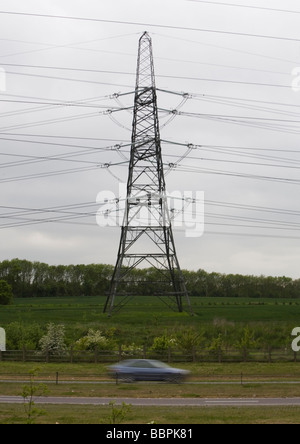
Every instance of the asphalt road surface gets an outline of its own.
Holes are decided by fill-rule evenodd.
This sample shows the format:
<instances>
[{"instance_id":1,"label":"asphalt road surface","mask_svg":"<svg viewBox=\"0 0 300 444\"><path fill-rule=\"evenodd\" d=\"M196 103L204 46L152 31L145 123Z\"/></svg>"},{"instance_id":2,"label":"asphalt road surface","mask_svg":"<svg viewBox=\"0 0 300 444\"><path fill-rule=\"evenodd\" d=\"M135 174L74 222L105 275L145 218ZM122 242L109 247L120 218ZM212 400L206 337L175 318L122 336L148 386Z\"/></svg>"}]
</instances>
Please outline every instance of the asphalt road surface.
<instances>
[{"instance_id":1,"label":"asphalt road surface","mask_svg":"<svg viewBox=\"0 0 300 444\"><path fill-rule=\"evenodd\" d=\"M95 405L104 406L113 401L118 405L125 403L134 406L179 407L218 407L222 406L227 407L237 407L288 406L300 406L300 398L228 398L208 399L190 398L186 399L182 398L143 398L139 399L135 398L121 398L117 399L107 398L94 398L72 397L40 397L34 400L36 404L74 405ZM11 396L0 396L0 404L17 404L24 403L23 397Z\"/></svg>"}]
</instances>

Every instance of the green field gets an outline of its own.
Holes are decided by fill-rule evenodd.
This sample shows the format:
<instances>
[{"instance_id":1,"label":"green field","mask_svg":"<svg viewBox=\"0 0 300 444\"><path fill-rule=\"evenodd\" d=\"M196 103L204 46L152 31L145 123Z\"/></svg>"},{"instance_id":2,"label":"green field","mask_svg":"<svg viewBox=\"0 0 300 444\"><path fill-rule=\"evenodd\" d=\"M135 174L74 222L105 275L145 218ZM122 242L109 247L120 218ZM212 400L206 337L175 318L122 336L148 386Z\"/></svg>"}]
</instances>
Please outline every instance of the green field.
<instances>
[{"instance_id":1,"label":"green field","mask_svg":"<svg viewBox=\"0 0 300 444\"><path fill-rule=\"evenodd\" d=\"M1 321L7 323L17 319L25 322L38 321L51 321L69 323L74 321L99 322L109 325L115 322L129 323L133 321L142 324L163 319L170 325L175 321L190 325L198 325L202 322L211 322L218 318L234 322L277 322L300 321L300 299L259 299L237 298L190 298L195 315L191 317L186 313L181 314L174 312L154 297L142 297L133 299L125 308L110 319L102 313L105 301L105 297L82 297L80 298L40 298L16 299L13 306L1 307Z\"/></svg>"},{"instance_id":2,"label":"green field","mask_svg":"<svg viewBox=\"0 0 300 444\"><path fill-rule=\"evenodd\" d=\"M143 297L133 299L123 310L109 318L102 313L105 297L83 297L79 298L45 298L15 299L14 305L0 307L0 325L4 328L12 323L17 322L25 326L37 324L44 328L48 322L65 324L69 346L91 328L103 330L115 329L116 340L122 344L129 344L133 342L137 344L151 346L155 337L166 333L171 334L175 331L192 328L196 331L202 331L208 343L220 333L224 335L229 344L233 344L241 334L242 329L248 326L252 329L262 346L285 347L291 343L291 330L300 325L300 299L256 299L234 298L191 298L195 316L191 317L187 312L181 314L172 311L155 297Z\"/></svg>"}]
</instances>

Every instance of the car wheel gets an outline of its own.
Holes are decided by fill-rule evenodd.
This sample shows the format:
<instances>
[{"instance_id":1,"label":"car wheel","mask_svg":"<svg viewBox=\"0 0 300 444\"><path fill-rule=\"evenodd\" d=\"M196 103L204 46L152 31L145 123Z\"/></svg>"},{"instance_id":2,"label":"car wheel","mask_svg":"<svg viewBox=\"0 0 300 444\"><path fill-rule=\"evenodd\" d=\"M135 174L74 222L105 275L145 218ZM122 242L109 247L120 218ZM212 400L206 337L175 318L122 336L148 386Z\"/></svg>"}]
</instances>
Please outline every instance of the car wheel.
<instances>
[{"instance_id":1,"label":"car wheel","mask_svg":"<svg viewBox=\"0 0 300 444\"><path fill-rule=\"evenodd\" d=\"M131 376L124 376L123 378L122 376L122 381L127 383L131 383L135 382L135 378Z\"/></svg>"},{"instance_id":2,"label":"car wheel","mask_svg":"<svg viewBox=\"0 0 300 444\"><path fill-rule=\"evenodd\" d=\"M172 375L171 377L170 375L169 382L175 384L179 384L183 382L183 378L182 375Z\"/></svg>"}]
</instances>

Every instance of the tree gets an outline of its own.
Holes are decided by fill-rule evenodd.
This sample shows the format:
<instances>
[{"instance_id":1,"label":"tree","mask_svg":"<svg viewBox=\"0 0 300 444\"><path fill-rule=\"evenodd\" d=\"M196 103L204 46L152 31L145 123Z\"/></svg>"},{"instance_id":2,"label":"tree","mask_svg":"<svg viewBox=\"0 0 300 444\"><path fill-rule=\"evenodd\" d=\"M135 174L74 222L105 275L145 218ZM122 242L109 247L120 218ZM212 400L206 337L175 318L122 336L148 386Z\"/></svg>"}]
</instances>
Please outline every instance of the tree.
<instances>
[{"instance_id":1,"label":"tree","mask_svg":"<svg viewBox=\"0 0 300 444\"><path fill-rule=\"evenodd\" d=\"M13 295L12 288L6 281L2 280L0 282L0 305L9 305L13 303Z\"/></svg>"},{"instance_id":2,"label":"tree","mask_svg":"<svg viewBox=\"0 0 300 444\"><path fill-rule=\"evenodd\" d=\"M245 327L247 328L244 328L241 336L239 342L235 345L242 350L243 350L244 356L244 361L246 362L248 357L249 351L249 349L254 348L257 346L257 341L255 340L255 336L254 332L250 330L249 326Z\"/></svg>"},{"instance_id":3,"label":"tree","mask_svg":"<svg viewBox=\"0 0 300 444\"><path fill-rule=\"evenodd\" d=\"M57 325L50 323L47 327L47 333L40 341L40 347L43 352L48 353L53 356L54 355L58 356L64 354L66 350L65 339L65 329L64 325Z\"/></svg>"},{"instance_id":4,"label":"tree","mask_svg":"<svg viewBox=\"0 0 300 444\"><path fill-rule=\"evenodd\" d=\"M204 335L202 331L198 331L192 328L191 328L177 332L176 337L176 342L179 348L184 352L188 354L192 354L194 349L199 346L200 346L203 340Z\"/></svg>"},{"instance_id":5,"label":"tree","mask_svg":"<svg viewBox=\"0 0 300 444\"><path fill-rule=\"evenodd\" d=\"M255 336L254 332L250 330L250 329L248 325L245 329L244 327L242 334L238 343L237 342L237 347L242 349L246 348L248 349L253 347L253 348L257 345L257 341L255 340Z\"/></svg>"},{"instance_id":6,"label":"tree","mask_svg":"<svg viewBox=\"0 0 300 444\"><path fill-rule=\"evenodd\" d=\"M110 401L109 406L111 410L111 414L109 418L109 423L112 425L118 425L125 421L127 414L131 413L132 407L131 403L128 405L123 402L121 407L119 408L117 407L115 402L111 402Z\"/></svg>"},{"instance_id":7,"label":"tree","mask_svg":"<svg viewBox=\"0 0 300 444\"><path fill-rule=\"evenodd\" d=\"M23 386L22 395L24 402L24 408L26 416L26 424L32 425L38 417L46 413L43 409L37 408L34 399L46 395L48 392L48 387L43 384L36 384L35 379L38 375L39 369L34 369L29 373L30 377L30 381L28 385Z\"/></svg>"}]
</instances>

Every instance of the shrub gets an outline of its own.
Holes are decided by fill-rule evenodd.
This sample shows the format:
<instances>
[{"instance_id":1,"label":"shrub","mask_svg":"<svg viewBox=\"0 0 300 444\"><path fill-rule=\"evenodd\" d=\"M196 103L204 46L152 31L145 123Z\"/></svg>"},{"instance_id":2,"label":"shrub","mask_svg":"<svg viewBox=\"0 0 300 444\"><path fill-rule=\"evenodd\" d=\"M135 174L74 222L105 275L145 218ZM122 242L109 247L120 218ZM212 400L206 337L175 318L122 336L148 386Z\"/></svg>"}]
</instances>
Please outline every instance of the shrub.
<instances>
[{"instance_id":1,"label":"shrub","mask_svg":"<svg viewBox=\"0 0 300 444\"><path fill-rule=\"evenodd\" d=\"M65 337L65 329L64 325L58 325L51 323L47 327L47 334L41 339L39 344L41 351L49 353L51 355L61 355L66 352Z\"/></svg>"},{"instance_id":2,"label":"shrub","mask_svg":"<svg viewBox=\"0 0 300 444\"><path fill-rule=\"evenodd\" d=\"M245 327L247 328L244 328L241 336L239 342L236 343L236 346L241 349L248 349L255 348L257 345L257 341L255 340L255 336L254 332L250 330L249 326Z\"/></svg>"},{"instance_id":3,"label":"shrub","mask_svg":"<svg viewBox=\"0 0 300 444\"><path fill-rule=\"evenodd\" d=\"M204 333L202 332L196 331L195 329L191 328L190 329L184 330L183 330L176 335L176 341L180 350L187 353L192 353L194 348L199 346L202 345Z\"/></svg>"},{"instance_id":4,"label":"shrub","mask_svg":"<svg viewBox=\"0 0 300 444\"><path fill-rule=\"evenodd\" d=\"M84 351L87 350L91 351L100 350L98 351L105 350L113 350L116 348L116 344L113 338L109 335L111 337L106 337L101 331L97 330L90 329L87 335L78 340L75 344L75 350L80 350Z\"/></svg>"},{"instance_id":5,"label":"shrub","mask_svg":"<svg viewBox=\"0 0 300 444\"><path fill-rule=\"evenodd\" d=\"M154 338L154 341L152 346L150 350L153 351L167 351L170 347L172 348L176 348L177 344L177 343L176 339L165 334L165 335L158 337Z\"/></svg>"},{"instance_id":6,"label":"shrub","mask_svg":"<svg viewBox=\"0 0 300 444\"><path fill-rule=\"evenodd\" d=\"M35 323L25 326L23 323L16 321L6 325L7 350L22 350L24 347L28 350L38 350L40 340L43 335L44 331L39 324Z\"/></svg>"},{"instance_id":7,"label":"shrub","mask_svg":"<svg viewBox=\"0 0 300 444\"><path fill-rule=\"evenodd\" d=\"M124 346L122 346L122 357L125 358L131 358L137 356L141 356L143 352L143 347L137 346L134 342L133 344Z\"/></svg>"}]
</instances>

